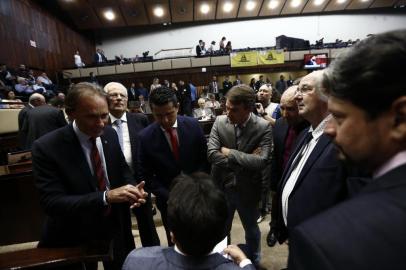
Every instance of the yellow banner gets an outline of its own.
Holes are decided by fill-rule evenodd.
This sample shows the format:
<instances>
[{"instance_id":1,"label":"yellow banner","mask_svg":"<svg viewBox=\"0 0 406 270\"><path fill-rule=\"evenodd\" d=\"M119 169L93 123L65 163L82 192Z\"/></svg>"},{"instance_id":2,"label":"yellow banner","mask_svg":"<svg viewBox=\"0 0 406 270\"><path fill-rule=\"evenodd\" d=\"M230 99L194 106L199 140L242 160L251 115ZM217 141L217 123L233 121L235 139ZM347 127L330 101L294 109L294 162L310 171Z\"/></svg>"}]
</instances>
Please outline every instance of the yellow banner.
<instances>
[{"instance_id":1,"label":"yellow banner","mask_svg":"<svg viewBox=\"0 0 406 270\"><path fill-rule=\"evenodd\" d=\"M284 54L283 50L263 50L258 52L258 64L261 65L284 64Z\"/></svg>"},{"instance_id":2,"label":"yellow banner","mask_svg":"<svg viewBox=\"0 0 406 270\"><path fill-rule=\"evenodd\" d=\"M247 51L243 52L238 52L232 53L230 54L231 62L231 67L241 67L256 66L258 65L257 56L258 52L256 51Z\"/></svg>"}]
</instances>

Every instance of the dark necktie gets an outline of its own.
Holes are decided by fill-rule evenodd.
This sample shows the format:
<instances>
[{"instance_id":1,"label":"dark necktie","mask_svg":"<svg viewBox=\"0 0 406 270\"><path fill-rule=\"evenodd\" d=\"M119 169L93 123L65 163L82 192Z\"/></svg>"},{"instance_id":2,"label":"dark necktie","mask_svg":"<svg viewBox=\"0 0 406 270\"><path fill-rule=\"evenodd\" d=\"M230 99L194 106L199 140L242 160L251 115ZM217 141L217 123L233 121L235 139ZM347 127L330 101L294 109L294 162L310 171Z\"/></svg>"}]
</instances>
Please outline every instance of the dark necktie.
<instances>
[{"instance_id":1,"label":"dark necktie","mask_svg":"<svg viewBox=\"0 0 406 270\"><path fill-rule=\"evenodd\" d=\"M172 149L173 154L176 160L179 161L179 150L177 136L175 132L176 130L173 128L167 128L166 131L170 136L170 138Z\"/></svg>"},{"instance_id":2,"label":"dark necktie","mask_svg":"<svg viewBox=\"0 0 406 270\"><path fill-rule=\"evenodd\" d=\"M297 136L297 134L293 127L289 127L287 136L284 143L283 161L282 170L284 170L285 169L291 153L293 144Z\"/></svg>"},{"instance_id":3,"label":"dark necktie","mask_svg":"<svg viewBox=\"0 0 406 270\"><path fill-rule=\"evenodd\" d=\"M116 126L116 130L118 137L120 146L122 151L124 152L123 143L123 137L122 124L122 120L120 119L118 119L114 121L114 125Z\"/></svg>"},{"instance_id":4,"label":"dark necktie","mask_svg":"<svg viewBox=\"0 0 406 270\"><path fill-rule=\"evenodd\" d=\"M241 142L241 139L243 131L244 126L242 125L238 125L235 127L236 143L236 149L238 149Z\"/></svg>"},{"instance_id":5,"label":"dark necktie","mask_svg":"<svg viewBox=\"0 0 406 270\"><path fill-rule=\"evenodd\" d=\"M100 156L96 144L96 138L91 137L90 140L92 144L91 155L90 153L91 160L93 164L94 174L96 176L97 180L98 190L101 191L105 191L106 189L106 181Z\"/></svg>"},{"instance_id":6,"label":"dark necktie","mask_svg":"<svg viewBox=\"0 0 406 270\"><path fill-rule=\"evenodd\" d=\"M309 146L310 141L313 139L312 132L307 132L302 145L296 157L290 166L288 172L285 176L285 180L287 180L290 176L292 172L298 165L300 161L303 157L304 153L305 153ZM289 165L288 163L287 165Z\"/></svg>"}]
</instances>

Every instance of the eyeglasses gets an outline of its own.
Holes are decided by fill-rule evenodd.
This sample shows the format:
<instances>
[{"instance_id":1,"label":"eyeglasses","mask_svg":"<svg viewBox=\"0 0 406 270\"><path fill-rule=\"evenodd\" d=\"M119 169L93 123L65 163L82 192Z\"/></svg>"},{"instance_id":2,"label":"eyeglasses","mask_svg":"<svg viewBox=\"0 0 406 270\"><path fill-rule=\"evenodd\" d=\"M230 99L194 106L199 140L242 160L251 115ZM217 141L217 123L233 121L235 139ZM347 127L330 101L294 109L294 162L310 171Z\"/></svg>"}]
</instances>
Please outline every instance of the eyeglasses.
<instances>
[{"instance_id":1,"label":"eyeglasses","mask_svg":"<svg viewBox=\"0 0 406 270\"><path fill-rule=\"evenodd\" d=\"M119 98L119 97L123 99L127 99L127 95L119 93L111 93L113 94L109 94L108 96L113 99L115 99Z\"/></svg>"},{"instance_id":2,"label":"eyeglasses","mask_svg":"<svg viewBox=\"0 0 406 270\"><path fill-rule=\"evenodd\" d=\"M298 87L295 92L296 95L300 94L303 95L309 94L307 93L311 91L315 88L308 86L304 85L306 86L304 86L300 88Z\"/></svg>"}]
</instances>

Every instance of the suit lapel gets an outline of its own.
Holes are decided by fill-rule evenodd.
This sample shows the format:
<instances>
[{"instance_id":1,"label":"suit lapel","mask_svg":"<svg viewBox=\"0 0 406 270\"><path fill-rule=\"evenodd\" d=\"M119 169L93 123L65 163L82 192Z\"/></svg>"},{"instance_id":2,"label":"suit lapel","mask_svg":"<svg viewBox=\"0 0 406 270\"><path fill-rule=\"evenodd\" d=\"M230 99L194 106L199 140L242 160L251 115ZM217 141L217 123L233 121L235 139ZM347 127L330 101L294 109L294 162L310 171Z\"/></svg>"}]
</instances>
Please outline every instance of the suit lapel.
<instances>
[{"instance_id":1,"label":"suit lapel","mask_svg":"<svg viewBox=\"0 0 406 270\"><path fill-rule=\"evenodd\" d=\"M306 162L303 167L297 180L294 188L292 192L293 193L297 188L303 180L308 172L313 166L313 165L318 159L323 152L326 147L331 143L331 139L326 135L322 134L320 138L310 155L306 161Z\"/></svg>"},{"instance_id":2,"label":"suit lapel","mask_svg":"<svg viewBox=\"0 0 406 270\"><path fill-rule=\"evenodd\" d=\"M237 149L236 132L235 126L229 121L228 117L226 117L224 132L225 138L229 139L227 146L226 144L223 145L229 148Z\"/></svg>"},{"instance_id":3,"label":"suit lapel","mask_svg":"<svg viewBox=\"0 0 406 270\"><path fill-rule=\"evenodd\" d=\"M96 190L97 189L96 185L96 181L95 181L90 169L86 158L78 138L77 137L73 129L72 124L70 124L67 128L67 132L65 137L64 138L68 143L68 149L67 154L71 152L72 156L70 160L75 163L81 172L83 172L79 174L82 175L84 179L87 179L91 189Z\"/></svg>"},{"instance_id":4,"label":"suit lapel","mask_svg":"<svg viewBox=\"0 0 406 270\"><path fill-rule=\"evenodd\" d=\"M245 147L243 146L247 147L250 139L251 139L251 130L257 130L253 127L256 125L257 120L255 115L253 114L252 114L245 127L244 127L241 135L240 144L238 148L238 150L245 152L248 150L243 148Z\"/></svg>"}]
</instances>

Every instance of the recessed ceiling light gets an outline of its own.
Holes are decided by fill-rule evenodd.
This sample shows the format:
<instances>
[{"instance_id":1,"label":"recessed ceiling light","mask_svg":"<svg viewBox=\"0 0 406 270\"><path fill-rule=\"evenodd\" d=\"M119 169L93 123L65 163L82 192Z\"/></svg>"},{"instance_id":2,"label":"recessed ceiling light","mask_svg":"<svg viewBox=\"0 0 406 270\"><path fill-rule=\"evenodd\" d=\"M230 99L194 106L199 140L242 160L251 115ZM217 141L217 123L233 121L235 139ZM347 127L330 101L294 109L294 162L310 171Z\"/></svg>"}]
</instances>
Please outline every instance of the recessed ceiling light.
<instances>
[{"instance_id":1,"label":"recessed ceiling light","mask_svg":"<svg viewBox=\"0 0 406 270\"><path fill-rule=\"evenodd\" d=\"M292 0L290 6L291 4L291 7L295 8L300 6L301 4L301 0Z\"/></svg>"},{"instance_id":2,"label":"recessed ceiling light","mask_svg":"<svg viewBox=\"0 0 406 270\"><path fill-rule=\"evenodd\" d=\"M323 4L324 2L324 0L314 0L314 5L319 6Z\"/></svg>"},{"instance_id":3,"label":"recessed ceiling light","mask_svg":"<svg viewBox=\"0 0 406 270\"><path fill-rule=\"evenodd\" d=\"M162 17L164 15L164 11L162 7L159 6L157 7L153 10L154 15L158 17Z\"/></svg>"},{"instance_id":4,"label":"recessed ceiling light","mask_svg":"<svg viewBox=\"0 0 406 270\"><path fill-rule=\"evenodd\" d=\"M111 21L115 19L115 17L116 17L114 12L112 10L108 10L104 12L104 16L106 19Z\"/></svg>"},{"instance_id":5,"label":"recessed ceiling light","mask_svg":"<svg viewBox=\"0 0 406 270\"><path fill-rule=\"evenodd\" d=\"M207 4L205 3L201 5L200 9L201 13L206 14L210 11L210 6Z\"/></svg>"},{"instance_id":6,"label":"recessed ceiling light","mask_svg":"<svg viewBox=\"0 0 406 270\"><path fill-rule=\"evenodd\" d=\"M246 4L246 8L249 12L250 11L254 10L257 4L255 1L248 1Z\"/></svg>"},{"instance_id":7,"label":"recessed ceiling light","mask_svg":"<svg viewBox=\"0 0 406 270\"><path fill-rule=\"evenodd\" d=\"M233 7L233 3L229 2L225 2L227 3L224 3L223 7L223 11L227 13L232 11Z\"/></svg>"},{"instance_id":8,"label":"recessed ceiling light","mask_svg":"<svg viewBox=\"0 0 406 270\"><path fill-rule=\"evenodd\" d=\"M361 2L367 2L371 0L369 0L361 0Z\"/></svg>"},{"instance_id":9,"label":"recessed ceiling light","mask_svg":"<svg viewBox=\"0 0 406 270\"><path fill-rule=\"evenodd\" d=\"M344 3L348 0L337 0L337 3L340 4Z\"/></svg>"},{"instance_id":10,"label":"recessed ceiling light","mask_svg":"<svg viewBox=\"0 0 406 270\"><path fill-rule=\"evenodd\" d=\"M271 0L268 5L269 10L270 9L274 9L278 7L279 3L279 1L277 0Z\"/></svg>"}]
</instances>

